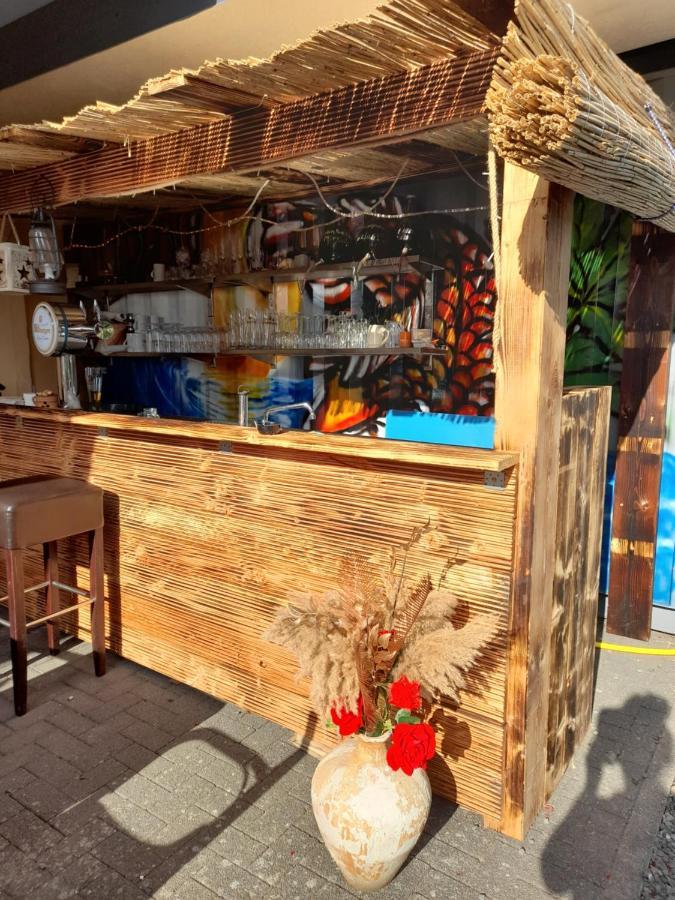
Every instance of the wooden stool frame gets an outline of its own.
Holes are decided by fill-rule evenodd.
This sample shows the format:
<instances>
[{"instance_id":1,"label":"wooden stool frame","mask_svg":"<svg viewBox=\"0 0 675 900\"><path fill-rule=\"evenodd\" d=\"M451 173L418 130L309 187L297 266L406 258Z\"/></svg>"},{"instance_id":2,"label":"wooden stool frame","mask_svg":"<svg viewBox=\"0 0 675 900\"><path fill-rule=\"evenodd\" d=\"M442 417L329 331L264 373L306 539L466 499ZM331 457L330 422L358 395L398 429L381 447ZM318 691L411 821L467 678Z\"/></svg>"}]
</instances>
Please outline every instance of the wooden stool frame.
<instances>
[{"instance_id":1,"label":"wooden stool frame","mask_svg":"<svg viewBox=\"0 0 675 900\"><path fill-rule=\"evenodd\" d=\"M65 584L58 580L58 541L51 541L43 544L45 580L28 588L24 587L24 548L4 549L7 572L8 594L0 600L8 603L9 621L0 618L0 624L9 627L15 710L17 717L27 713L27 650L26 639L28 630L47 624L49 652L54 655L60 653L58 618L83 606L91 605L91 623L92 647L95 674L99 677L105 674L106 667L105 658L104 568L103 563L103 527L88 532L89 552L90 590L86 591ZM25 608L25 594L46 588L46 614L27 623ZM60 608L60 591L86 598L66 607Z\"/></svg>"}]
</instances>

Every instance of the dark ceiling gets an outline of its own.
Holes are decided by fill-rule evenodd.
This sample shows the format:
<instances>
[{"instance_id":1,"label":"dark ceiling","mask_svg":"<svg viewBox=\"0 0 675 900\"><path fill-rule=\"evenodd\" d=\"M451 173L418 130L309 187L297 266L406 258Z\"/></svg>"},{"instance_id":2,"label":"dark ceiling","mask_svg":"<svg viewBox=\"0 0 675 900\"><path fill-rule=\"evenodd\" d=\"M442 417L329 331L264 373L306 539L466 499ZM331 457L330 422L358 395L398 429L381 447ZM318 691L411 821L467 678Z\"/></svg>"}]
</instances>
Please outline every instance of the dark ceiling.
<instances>
[{"instance_id":1,"label":"dark ceiling","mask_svg":"<svg viewBox=\"0 0 675 900\"><path fill-rule=\"evenodd\" d=\"M14 2L5 17L20 15L0 29L0 45L3 49L0 59L0 90L114 46L216 5L221 0L117 0L106 2L87 0L54 0L34 10L38 0L26 0L25 4ZM21 10L34 8L25 15L21 15Z\"/></svg>"}]
</instances>

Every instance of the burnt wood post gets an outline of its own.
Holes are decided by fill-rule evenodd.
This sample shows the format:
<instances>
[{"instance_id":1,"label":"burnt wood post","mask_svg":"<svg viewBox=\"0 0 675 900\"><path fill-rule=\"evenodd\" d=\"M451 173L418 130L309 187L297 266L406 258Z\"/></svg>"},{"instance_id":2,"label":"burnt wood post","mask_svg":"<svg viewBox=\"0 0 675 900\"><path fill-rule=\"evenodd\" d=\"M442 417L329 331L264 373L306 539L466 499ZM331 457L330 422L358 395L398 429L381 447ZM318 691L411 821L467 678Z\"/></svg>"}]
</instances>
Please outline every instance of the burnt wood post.
<instances>
[{"instance_id":1,"label":"burnt wood post","mask_svg":"<svg viewBox=\"0 0 675 900\"><path fill-rule=\"evenodd\" d=\"M651 633L652 598L662 458L665 434L670 348L675 298L675 235L648 225L636 225L631 246L631 275L626 309L623 366L622 370L611 547L611 562L607 612L607 628L610 633L647 641Z\"/></svg>"},{"instance_id":2,"label":"burnt wood post","mask_svg":"<svg viewBox=\"0 0 675 900\"><path fill-rule=\"evenodd\" d=\"M521 839L545 800L549 667L564 355L574 193L506 162L504 176L501 257L495 338L496 400L496 448L520 451L518 498L507 669L506 732L504 771L504 804L501 831Z\"/></svg>"}]
</instances>

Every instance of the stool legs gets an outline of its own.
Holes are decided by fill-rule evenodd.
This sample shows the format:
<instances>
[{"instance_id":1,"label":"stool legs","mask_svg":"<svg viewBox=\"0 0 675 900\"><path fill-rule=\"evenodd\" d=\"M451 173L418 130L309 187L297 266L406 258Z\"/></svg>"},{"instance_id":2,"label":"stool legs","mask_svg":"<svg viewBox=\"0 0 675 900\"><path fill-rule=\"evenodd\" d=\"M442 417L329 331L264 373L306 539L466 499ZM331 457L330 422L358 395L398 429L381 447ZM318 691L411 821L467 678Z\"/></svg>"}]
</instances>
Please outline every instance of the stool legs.
<instances>
[{"instance_id":1,"label":"stool legs","mask_svg":"<svg viewBox=\"0 0 675 900\"><path fill-rule=\"evenodd\" d=\"M90 595L92 600L91 615L92 644L95 674L100 677L105 674L106 669L105 650L104 577L103 534L103 528L99 528L89 533L90 563Z\"/></svg>"},{"instance_id":2,"label":"stool legs","mask_svg":"<svg viewBox=\"0 0 675 900\"><path fill-rule=\"evenodd\" d=\"M26 628L23 564L23 551L19 549L4 550L7 570L8 598L8 608L10 627L10 641L15 711L17 716L23 716L27 710L27 661Z\"/></svg>"},{"instance_id":3,"label":"stool legs","mask_svg":"<svg viewBox=\"0 0 675 900\"><path fill-rule=\"evenodd\" d=\"M53 583L59 581L58 566L58 557L57 542L53 541L43 545L44 565L44 580L49 582L46 594L46 611L48 615L55 613L60 609L60 599L59 590ZM50 654L57 655L60 650L60 631L57 618L47 623L48 643Z\"/></svg>"}]
</instances>

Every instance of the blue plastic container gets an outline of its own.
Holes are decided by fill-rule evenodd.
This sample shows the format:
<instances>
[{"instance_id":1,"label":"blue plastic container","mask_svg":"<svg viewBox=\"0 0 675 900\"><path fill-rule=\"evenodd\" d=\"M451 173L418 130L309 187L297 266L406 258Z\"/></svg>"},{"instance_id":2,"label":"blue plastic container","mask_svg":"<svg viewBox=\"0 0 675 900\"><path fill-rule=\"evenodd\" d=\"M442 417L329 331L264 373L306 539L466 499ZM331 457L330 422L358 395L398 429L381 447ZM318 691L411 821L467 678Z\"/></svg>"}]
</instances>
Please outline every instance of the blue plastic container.
<instances>
[{"instance_id":1,"label":"blue plastic container","mask_svg":"<svg viewBox=\"0 0 675 900\"><path fill-rule=\"evenodd\" d=\"M494 448L495 421L493 417L483 417L413 411L403 411L389 410L386 416L385 436L392 439L490 449Z\"/></svg>"}]
</instances>

